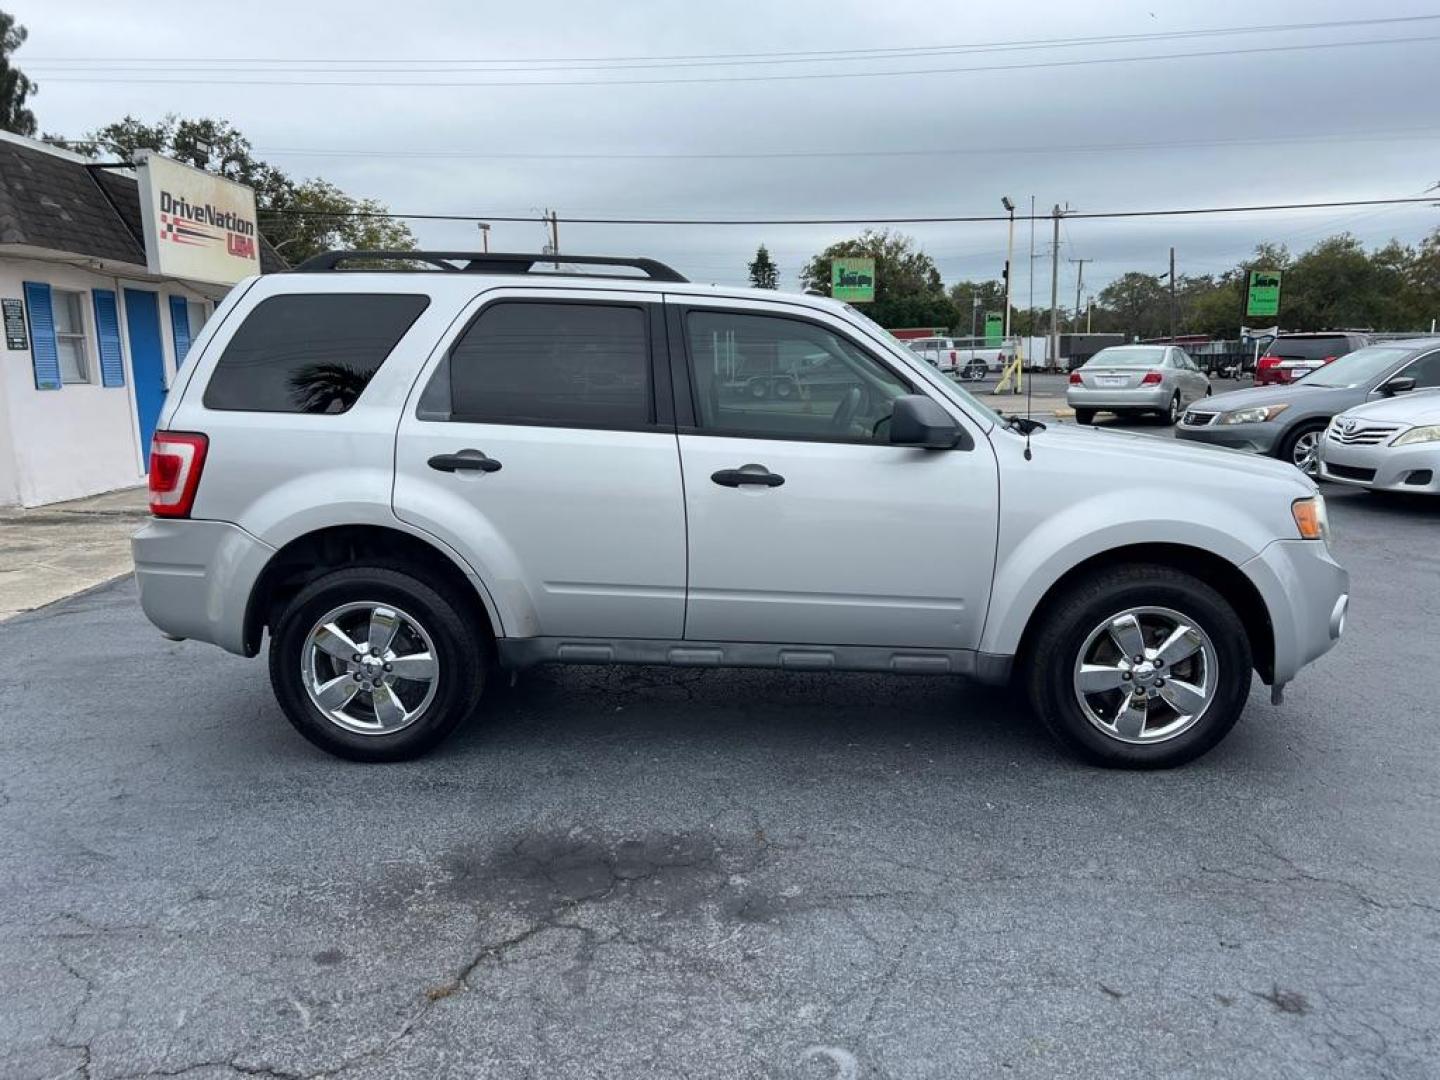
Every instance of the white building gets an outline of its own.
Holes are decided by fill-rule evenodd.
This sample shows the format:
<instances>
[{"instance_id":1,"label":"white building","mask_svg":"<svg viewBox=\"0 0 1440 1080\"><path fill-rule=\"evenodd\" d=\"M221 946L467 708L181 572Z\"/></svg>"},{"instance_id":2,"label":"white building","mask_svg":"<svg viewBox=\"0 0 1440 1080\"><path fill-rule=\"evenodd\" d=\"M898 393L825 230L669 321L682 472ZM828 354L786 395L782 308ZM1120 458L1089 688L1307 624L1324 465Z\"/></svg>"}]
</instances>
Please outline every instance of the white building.
<instances>
[{"instance_id":1,"label":"white building","mask_svg":"<svg viewBox=\"0 0 1440 1080\"><path fill-rule=\"evenodd\" d=\"M94 165L72 153L0 131L0 293L5 339L0 361L0 505L36 506L144 483L150 438L166 394L190 343L230 285L152 271L160 232L185 231L194 220L151 212L134 169ZM254 233L251 211L251 243L266 271L284 265ZM165 161L169 170L192 171Z\"/></svg>"}]
</instances>

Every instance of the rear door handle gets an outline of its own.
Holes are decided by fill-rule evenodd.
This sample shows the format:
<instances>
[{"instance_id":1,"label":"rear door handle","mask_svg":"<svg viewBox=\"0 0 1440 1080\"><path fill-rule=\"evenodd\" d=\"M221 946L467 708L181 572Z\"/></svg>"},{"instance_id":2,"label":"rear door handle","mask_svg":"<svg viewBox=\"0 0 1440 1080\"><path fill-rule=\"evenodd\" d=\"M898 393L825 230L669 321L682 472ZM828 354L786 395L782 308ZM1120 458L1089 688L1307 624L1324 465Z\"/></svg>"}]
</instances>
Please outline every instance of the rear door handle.
<instances>
[{"instance_id":1,"label":"rear door handle","mask_svg":"<svg viewBox=\"0 0 1440 1080\"><path fill-rule=\"evenodd\" d=\"M500 461L490 458L479 450L467 448L456 453L435 455L428 459L428 466L438 471L453 473L459 471L475 471L491 473L500 470L502 466Z\"/></svg>"},{"instance_id":2,"label":"rear door handle","mask_svg":"<svg viewBox=\"0 0 1440 1080\"><path fill-rule=\"evenodd\" d=\"M711 480L718 485L734 488L744 485L775 487L782 485L785 481L783 476L768 471L763 465L747 465L737 469L723 469L712 474Z\"/></svg>"}]
</instances>

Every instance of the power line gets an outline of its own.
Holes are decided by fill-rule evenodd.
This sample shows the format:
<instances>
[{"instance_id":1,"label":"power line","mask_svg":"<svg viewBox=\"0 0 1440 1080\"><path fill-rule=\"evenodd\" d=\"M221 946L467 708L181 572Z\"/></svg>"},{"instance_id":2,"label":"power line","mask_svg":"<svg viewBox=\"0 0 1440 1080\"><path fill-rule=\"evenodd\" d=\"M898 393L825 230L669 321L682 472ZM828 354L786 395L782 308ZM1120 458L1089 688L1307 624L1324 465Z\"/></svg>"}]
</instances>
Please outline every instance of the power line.
<instances>
[{"instance_id":1,"label":"power line","mask_svg":"<svg viewBox=\"0 0 1440 1080\"><path fill-rule=\"evenodd\" d=\"M397 150L381 155L370 149L320 148L257 148L256 153L265 156L459 159L528 160L757 160L940 157L983 157L1038 154L1117 153L1134 151L1255 145L1262 146L1343 140L1350 142L1381 142L1440 138L1440 128L1428 126L1392 130L1320 133L1302 135L1076 145L1045 145L1010 147L985 146L977 149L937 149L721 152L711 153L639 152L605 153L531 152L494 152L479 150Z\"/></svg>"},{"instance_id":2,"label":"power line","mask_svg":"<svg viewBox=\"0 0 1440 1080\"><path fill-rule=\"evenodd\" d=\"M778 226L920 224L1006 222L1009 215L952 215L905 217L896 216L796 219L619 218L569 217L561 219L570 224L652 226ZM1440 204L1440 197L1427 196L1232 206L1097 212L1066 211L1065 217L1079 219L1112 219L1225 214L1429 203ZM532 222L539 219L535 216L375 212L371 211L317 212L301 210L260 210L261 216L280 217L295 216L315 218L368 218L470 222L475 221ZM1043 219L1052 215L1017 215L1017 221L1035 217Z\"/></svg>"},{"instance_id":3,"label":"power line","mask_svg":"<svg viewBox=\"0 0 1440 1080\"><path fill-rule=\"evenodd\" d=\"M1213 28L1182 31L1161 31L1139 34L1027 39L945 45L875 47L852 49L602 57L598 56L482 59L405 59L392 56L367 58L188 57L192 63L211 65L216 63L298 65L321 64L408 65L433 64L626 64L711 62L732 67L744 63L816 63L868 58L886 59L898 56L961 54L968 52L1018 50L1022 51L1222 36L1354 28L1365 26L1412 24L1440 19L1440 15L1409 16ZM135 57L51 57L42 55L29 58L27 66L50 63L114 65L118 63L173 63L175 56Z\"/></svg>"},{"instance_id":4,"label":"power line","mask_svg":"<svg viewBox=\"0 0 1440 1080\"><path fill-rule=\"evenodd\" d=\"M1269 54L1388 45L1406 45L1440 41L1439 35L1270 46L1122 57L1103 57L963 67L922 68L895 70L725 76L702 76L698 78L663 78L592 80L462 80L409 80L377 79L378 72L365 80L161 78L107 77L83 75L46 76L46 83L159 85L361 87L377 89L396 88L480 88L629 86L806 81L1035 70Z\"/></svg>"}]
</instances>

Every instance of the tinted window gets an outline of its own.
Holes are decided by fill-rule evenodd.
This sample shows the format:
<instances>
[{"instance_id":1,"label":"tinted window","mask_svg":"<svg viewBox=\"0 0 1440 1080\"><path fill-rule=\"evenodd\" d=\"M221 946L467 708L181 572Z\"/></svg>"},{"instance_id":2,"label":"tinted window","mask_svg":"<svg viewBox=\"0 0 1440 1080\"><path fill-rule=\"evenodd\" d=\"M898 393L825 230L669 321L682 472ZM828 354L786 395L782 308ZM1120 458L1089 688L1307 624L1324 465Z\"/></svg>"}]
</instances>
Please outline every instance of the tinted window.
<instances>
[{"instance_id":1,"label":"tinted window","mask_svg":"<svg viewBox=\"0 0 1440 1080\"><path fill-rule=\"evenodd\" d=\"M221 355L204 394L204 405L211 409L267 412L342 413L353 405L392 349L426 307L429 299L423 296L386 294L304 294L272 297L261 302L250 312Z\"/></svg>"},{"instance_id":2,"label":"tinted window","mask_svg":"<svg viewBox=\"0 0 1440 1080\"><path fill-rule=\"evenodd\" d=\"M1415 379L1417 388L1427 388L1440 387L1440 351L1424 356L1397 372L1395 377L1409 377Z\"/></svg>"},{"instance_id":3,"label":"tinted window","mask_svg":"<svg viewBox=\"0 0 1440 1080\"><path fill-rule=\"evenodd\" d=\"M653 420L646 310L638 306L568 303L500 302L486 308L455 345L450 357L452 419L506 423L623 427L648 425Z\"/></svg>"},{"instance_id":4,"label":"tinted window","mask_svg":"<svg viewBox=\"0 0 1440 1080\"><path fill-rule=\"evenodd\" d=\"M734 435L888 441L888 420L896 397L910 392L909 385L851 342L816 324L784 317L697 311L689 313L686 323L699 427Z\"/></svg>"},{"instance_id":5,"label":"tinted window","mask_svg":"<svg viewBox=\"0 0 1440 1080\"><path fill-rule=\"evenodd\" d=\"M1264 355L1295 359L1321 359L1328 357L1344 355L1351 351L1350 339L1342 334L1328 337L1290 338L1278 338L1270 344Z\"/></svg>"}]
</instances>

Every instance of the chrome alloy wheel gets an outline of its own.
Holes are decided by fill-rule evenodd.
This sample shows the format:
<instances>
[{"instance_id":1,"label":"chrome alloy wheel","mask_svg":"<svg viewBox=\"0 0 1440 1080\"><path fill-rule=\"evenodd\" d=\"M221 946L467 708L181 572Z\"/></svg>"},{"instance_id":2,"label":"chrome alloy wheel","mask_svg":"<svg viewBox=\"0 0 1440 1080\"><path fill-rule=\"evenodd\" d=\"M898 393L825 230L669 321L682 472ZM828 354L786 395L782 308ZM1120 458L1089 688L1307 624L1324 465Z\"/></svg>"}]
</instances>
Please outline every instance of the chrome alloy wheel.
<instances>
[{"instance_id":1,"label":"chrome alloy wheel","mask_svg":"<svg viewBox=\"0 0 1440 1080\"><path fill-rule=\"evenodd\" d=\"M1317 457L1322 435L1322 431L1309 431L1302 434L1297 438L1291 451L1291 459L1293 464L1308 475L1315 475L1318 466Z\"/></svg>"},{"instance_id":2,"label":"chrome alloy wheel","mask_svg":"<svg viewBox=\"0 0 1440 1080\"><path fill-rule=\"evenodd\" d=\"M390 735L405 728L418 719L435 698L440 673L431 639L417 620L393 606L372 602L356 602L337 607L319 619L309 632L302 647L303 681L311 701L330 721L346 731L364 735Z\"/></svg>"},{"instance_id":3,"label":"chrome alloy wheel","mask_svg":"<svg viewBox=\"0 0 1440 1080\"><path fill-rule=\"evenodd\" d=\"M1177 611L1159 607L1131 608L1101 623L1088 636L1078 655L1073 675L1075 697L1087 719L1103 733L1122 742L1145 745L1171 740L1198 723L1215 699L1219 672L1217 651L1205 632Z\"/></svg>"}]
</instances>

